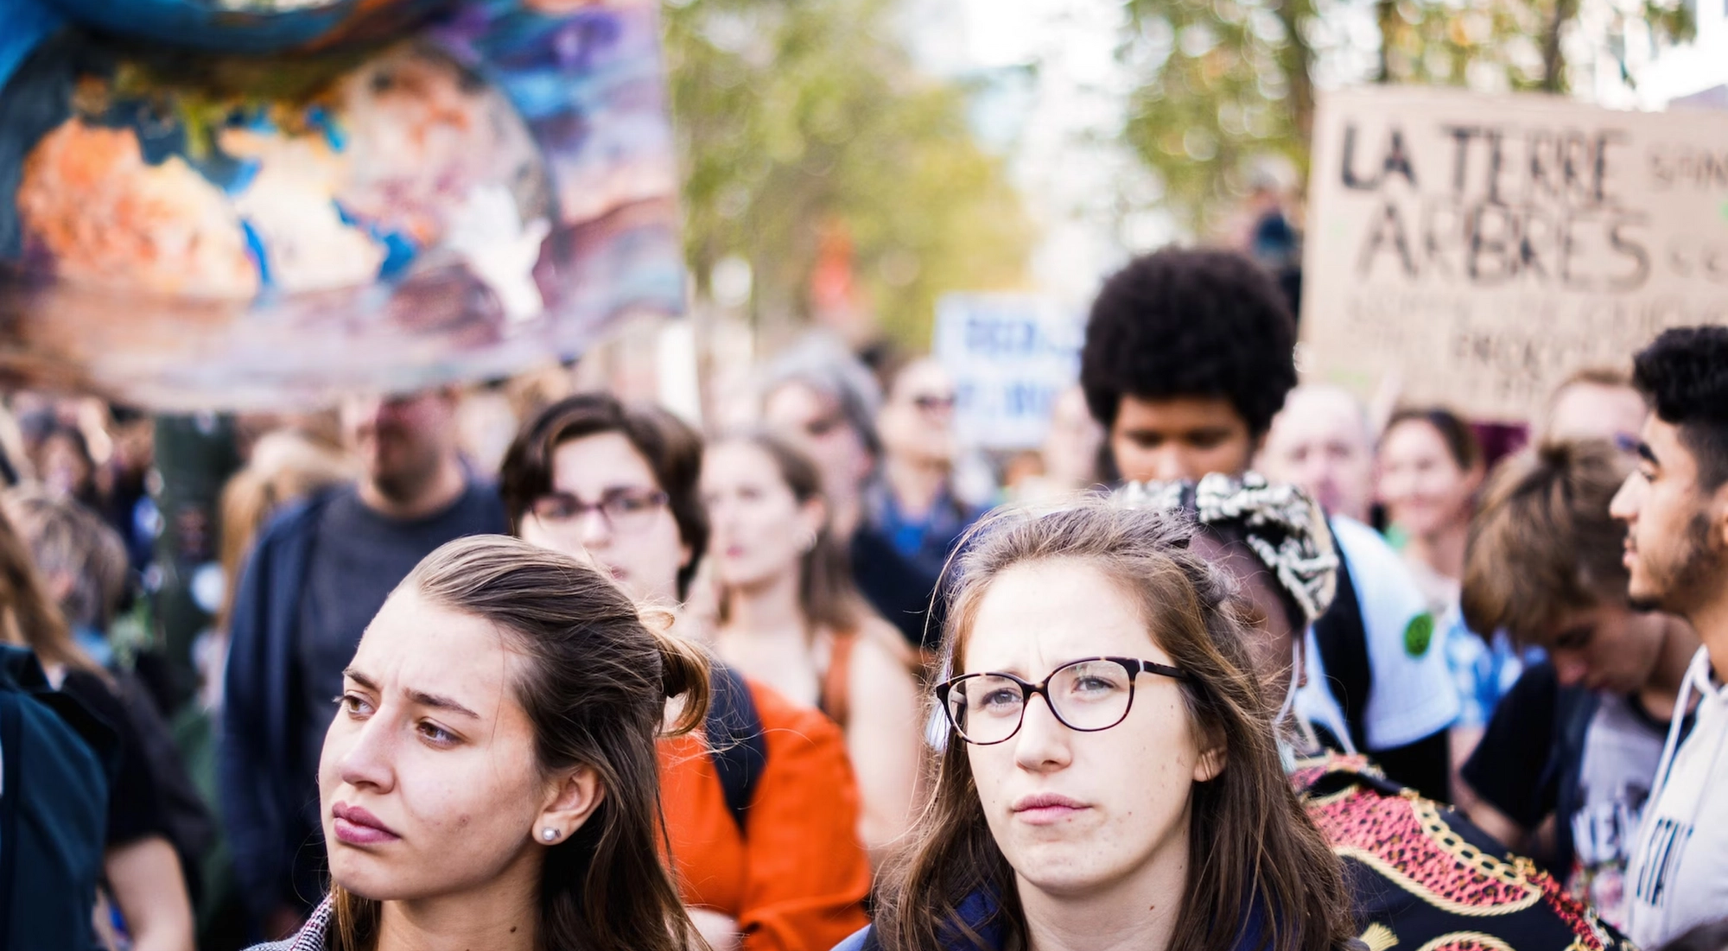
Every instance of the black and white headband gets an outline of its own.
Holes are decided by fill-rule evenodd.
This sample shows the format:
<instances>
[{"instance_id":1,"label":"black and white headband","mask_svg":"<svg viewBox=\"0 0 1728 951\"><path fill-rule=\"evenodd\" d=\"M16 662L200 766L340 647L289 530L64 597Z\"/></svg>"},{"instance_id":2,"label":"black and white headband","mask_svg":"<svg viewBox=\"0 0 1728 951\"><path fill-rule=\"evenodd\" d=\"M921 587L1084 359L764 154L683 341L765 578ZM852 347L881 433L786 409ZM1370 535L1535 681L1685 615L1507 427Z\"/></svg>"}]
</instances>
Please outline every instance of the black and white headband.
<instances>
[{"instance_id":1,"label":"black and white headband","mask_svg":"<svg viewBox=\"0 0 1728 951\"><path fill-rule=\"evenodd\" d=\"M1335 597L1339 559L1321 507L1301 489L1288 483L1269 483L1262 475L1251 472L1238 479L1214 473L1197 482L1129 482L1115 492L1112 499L1123 506L1187 514L1203 525L1239 527L1248 546L1298 603L1310 624L1326 612Z\"/></svg>"}]
</instances>

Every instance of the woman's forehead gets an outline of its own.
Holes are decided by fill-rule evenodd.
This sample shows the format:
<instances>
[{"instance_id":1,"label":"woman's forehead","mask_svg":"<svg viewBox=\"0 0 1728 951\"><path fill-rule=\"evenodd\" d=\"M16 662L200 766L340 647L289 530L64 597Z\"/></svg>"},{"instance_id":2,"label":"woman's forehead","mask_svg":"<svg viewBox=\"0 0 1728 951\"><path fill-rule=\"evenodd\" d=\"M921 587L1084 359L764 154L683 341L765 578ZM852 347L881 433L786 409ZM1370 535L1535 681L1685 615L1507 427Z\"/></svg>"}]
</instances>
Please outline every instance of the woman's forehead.
<instances>
[{"instance_id":1,"label":"woman's forehead","mask_svg":"<svg viewBox=\"0 0 1728 951\"><path fill-rule=\"evenodd\" d=\"M1053 666L1079 657L1109 655L1165 660L1142 615L1141 604L1123 585L1097 566L1076 558L1023 563L998 573L980 597L963 648L962 673L993 668L1040 677L1049 672L1038 665Z\"/></svg>"},{"instance_id":2,"label":"woman's forehead","mask_svg":"<svg viewBox=\"0 0 1728 951\"><path fill-rule=\"evenodd\" d=\"M497 627L486 620L438 605L413 590L402 590L391 596L364 634L350 667L385 692L416 692L450 696L486 716L510 699L509 686L515 667L526 660L509 648Z\"/></svg>"}]
</instances>

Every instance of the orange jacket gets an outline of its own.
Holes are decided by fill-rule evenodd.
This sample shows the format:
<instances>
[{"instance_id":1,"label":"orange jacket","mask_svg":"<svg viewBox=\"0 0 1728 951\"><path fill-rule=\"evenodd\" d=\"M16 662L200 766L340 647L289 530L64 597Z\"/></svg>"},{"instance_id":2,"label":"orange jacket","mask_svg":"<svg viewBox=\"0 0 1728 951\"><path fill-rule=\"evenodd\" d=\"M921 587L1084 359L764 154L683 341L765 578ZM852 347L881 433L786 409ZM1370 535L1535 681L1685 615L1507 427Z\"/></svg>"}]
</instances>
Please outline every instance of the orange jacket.
<instances>
[{"instance_id":1,"label":"orange jacket","mask_svg":"<svg viewBox=\"0 0 1728 951\"><path fill-rule=\"evenodd\" d=\"M840 729L819 711L796 707L767 687L748 683L765 732L767 758L746 817L747 834L741 836L702 738L686 736L661 742L660 751L664 803L673 857L684 903L735 917L743 934L743 951L826 951L868 922L862 906L871 884L867 855L857 839L859 797Z\"/></svg>"}]
</instances>

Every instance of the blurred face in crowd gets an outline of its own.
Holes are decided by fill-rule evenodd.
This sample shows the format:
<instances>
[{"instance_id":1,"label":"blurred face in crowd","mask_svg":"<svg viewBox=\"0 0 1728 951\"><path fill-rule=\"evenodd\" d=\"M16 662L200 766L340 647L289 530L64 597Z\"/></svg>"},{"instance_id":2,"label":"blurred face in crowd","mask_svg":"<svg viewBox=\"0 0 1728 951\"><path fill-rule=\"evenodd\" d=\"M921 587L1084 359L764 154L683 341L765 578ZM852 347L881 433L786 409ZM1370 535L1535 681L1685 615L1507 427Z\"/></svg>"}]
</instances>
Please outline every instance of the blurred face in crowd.
<instances>
[{"instance_id":1,"label":"blurred face in crowd","mask_svg":"<svg viewBox=\"0 0 1728 951\"><path fill-rule=\"evenodd\" d=\"M1393 426L1383 437L1379 458L1379 497L1386 506L1390 521L1415 537L1431 536L1469 519L1473 497L1483 478L1480 470L1462 468L1452 455L1439 431L1424 420L1410 419Z\"/></svg>"},{"instance_id":2,"label":"blurred face in crowd","mask_svg":"<svg viewBox=\"0 0 1728 951\"><path fill-rule=\"evenodd\" d=\"M1544 437L1555 440L1606 439L1627 450L1635 447L1647 410L1643 397L1631 386L1612 386L1589 382L1576 382L1566 387L1554 396Z\"/></svg>"},{"instance_id":3,"label":"blurred face in crowd","mask_svg":"<svg viewBox=\"0 0 1728 951\"><path fill-rule=\"evenodd\" d=\"M1709 491L1700 485L1697 459L1681 439L1679 428L1651 414L1643 425L1639 464L1612 501L1611 514L1628 526L1624 561L1630 573L1628 594L1633 606L1687 615L1719 599L1724 585L1728 583L1728 531L1728 484Z\"/></svg>"},{"instance_id":4,"label":"blurred face in crowd","mask_svg":"<svg viewBox=\"0 0 1728 951\"><path fill-rule=\"evenodd\" d=\"M1258 468L1272 480L1294 483L1308 491L1328 513L1366 522L1373 493L1373 450L1363 409L1348 392L1330 387L1314 386L1295 389L1270 429Z\"/></svg>"},{"instance_id":5,"label":"blurred face in crowd","mask_svg":"<svg viewBox=\"0 0 1728 951\"><path fill-rule=\"evenodd\" d=\"M1042 694L1024 704L1020 728L1008 740L991 745L966 744L971 771L990 830L1021 884L1054 896L1082 896L1127 884L1179 864L1186 857L1193 785L1214 777L1222 766L1222 752L1205 752L1177 681L1158 674L1140 673L1132 682L1132 701L1123 722L1098 732L1077 732L1057 720ZM1073 558L1021 563L997 575L979 602L962 651L963 673L1004 672L1036 685L1070 661L1107 656L1172 663L1149 631L1136 602L1095 566ZM1091 693L1110 687L1101 678L1127 682L1122 667L1098 665L1099 682L1080 680L1058 690L1065 709L1081 709Z\"/></svg>"},{"instance_id":6,"label":"blurred face in crowd","mask_svg":"<svg viewBox=\"0 0 1728 951\"><path fill-rule=\"evenodd\" d=\"M677 601L677 575L693 555L683 540L650 464L623 433L605 432L566 441L554 448L552 459L552 493L535 500L520 523L523 540L590 561L617 581L633 599L669 603Z\"/></svg>"},{"instance_id":7,"label":"blurred face in crowd","mask_svg":"<svg viewBox=\"0 0 1728 951\"><path fill-rule=\"evenodd\" d=\"M879 417L878 426L886 452L916 463L951 463L955 452L953 425L955 401L955 387L947 372L934 359L915 360L899 373Z\"/></svg>"},{"instance_id":8,"label":"blurred face in crowd","mask_svg":"<svg viewBox=\"0 0 1728 951\"><path fill-rule=\"evenodd\" d=\"M45 486L55 494L68 497L80 497L88 488L93 475L91 461L72 436L62 433L53 433L45 440L40 449L40 476Z\"/></svg>"},{"instance_id":9,"label":"blurred face in crowd","mask_svg":"<svg viewBox=\"0 0 1728 951\"><path fill-rule=\"evenodd\" d=\"M855 498L875 465L864 439L850 423L837 402L801 383L791 382L780 386L767 395L763 407L763 423L790 440L816 463L822 475L824 495L833 501Z\"/></svg>"},{"instance_id":10,"label":"blurred face in crowd","mask_svg":"<svg viewBox=\"0 0 1728 951\"><path fill-rule=\"evenodd\" d=\"M1050 430L1042 452L1046 474L1063 484L1084 486L1098 481L1097 462L1104 435L1101 428L1091 415L1082 390L1077 384L1059 394L1053 404Z\"/></svg>"},{"instance_id":11,"label":"blurred face in crowd","mask_svg":"<svg viewBox=\"0 0 1728 951\"><path fill-rule=\"evenodd\" d=\"M401 397L355 397L345 400L341 409L344 432L368 479L384 497L396 501L412 501L437 479L440 467L455 451L456 440L455 411L456 397L451 390L434 390Z\"/></svg>"},{"instance_id":12,"label":"blurred face in crowd","mask_svg":"<svg viewBox=\"0 0 1728 951\"><path fill-rule=\"evenodd\" d=\"M1636 691L1650 679L1660 658L1664 642L1665 616L1653 613L1636 613L1623 604L1601 604L1591 608L1571 611L1559 618L1539 642L1552 662L1561 686L1582 686L1588 690L1626 693Z\"/></svg>"},{"instance_id":13,"label":"blurred face in crowd","mask_svg":"<svg viewBox=\"0 0 1728 951\"><path fill-rule=\"evenodd\" d=\"M717 581L724 586L747 588L766 584L800 569L802 557L812 545L826 517L821 502L813 501L800 504L768 452L748 442L733 440L712 447L705 457L701 479L702 495L711 520L710 556Z\"/></svg>"},{"instance_id":14,"label":"blurred face in crowd","mask_svg":"<svg viewBox=\"0 0 1728 951\"><path fill-rule=\"evenodd\" d=\"M1249 643L1254 669L1268 686L1268 693L1279 699L1287 695L1292 679L1300 669L1305 629L1295 626L1281 596L1279 583L1262 561L1241 543L1225 542L1209 532L1199 532L1193 543L1206 560L1228 572L1235 581L1248 610L1247 620L1256 635Z\"/></svg>"},{"instance_id":15,"label":"blurred face in crowd","mask_svg":"<svg viewBox=\"0 0 1728 951\"><path fill-rule=\"evenodd\" d=\"M1227 398L1192 396L1148 400L1124 394L1109 435L1112 454L1123 478L1130 481L1151 481L1196 480L1212 472L1236 476L1247 470L1255 450L1255 439L1244 419Z\"/></svg>"},{"instance_id":16,"label":"blurred face in crowd","mask_svg":"<svg viewBox=\"0 0 1728 951\"><path fill-rule=\"evenodd\" d=\"M435 605L416 592L404 589L392 595L368 628L345 675L340 707L327 735L319 769L321 817L333 882L374 900L425 900L469 892L504 881L537 883L543 857L540 829L556 828L561 842L584 823L602 796L591 770L547 777L538 766L533 725L511 686L527 659L508 649L502 634L489 622Z\"/></svg>"}]
</instances>

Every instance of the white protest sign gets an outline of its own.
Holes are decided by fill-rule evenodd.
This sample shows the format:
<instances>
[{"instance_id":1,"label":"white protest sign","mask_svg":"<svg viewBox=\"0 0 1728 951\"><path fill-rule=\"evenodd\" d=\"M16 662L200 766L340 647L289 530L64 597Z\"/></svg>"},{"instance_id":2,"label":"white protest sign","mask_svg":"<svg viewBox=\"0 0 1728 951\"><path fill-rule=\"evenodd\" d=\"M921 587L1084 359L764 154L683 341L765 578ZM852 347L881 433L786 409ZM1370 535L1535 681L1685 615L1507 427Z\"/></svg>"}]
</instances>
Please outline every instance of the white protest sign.
<instances>
[{"instance_id":1,"label":"white protest sign","mask_svg":"<svg viewBox=\"0 0 1728 951\"><path fill-rule=\"evenodd\" d=\"M1078 355L1084 329L1083 316L1040 296L1017 294L946 294L938 303L933 354L954 378L956 386L956 428L966 443L990 449L1023 449L1039 446L1048 429L1053 400L1078 379Z\"/></svg>"},{"instance_id":2,"label":"white protest sign","mask_svg":"<svg viewBox=\"0 0 1728 951\"><path fill-rule=\"evenodd\" d=\"M1384 86L1334 92L1322 98L1314 130L1302 312L1302 360L1306 375L1368 391L1396 373L1405 403L1443 403L1478 419L1532 420L1552 387L1581 366L1629 366L1630 356L1666 327L1728 321L1728 115L1708 112L1636 113L1605 110L1543 95L1489 96L1448 89Z\"/></svg>"}]
</instances>

